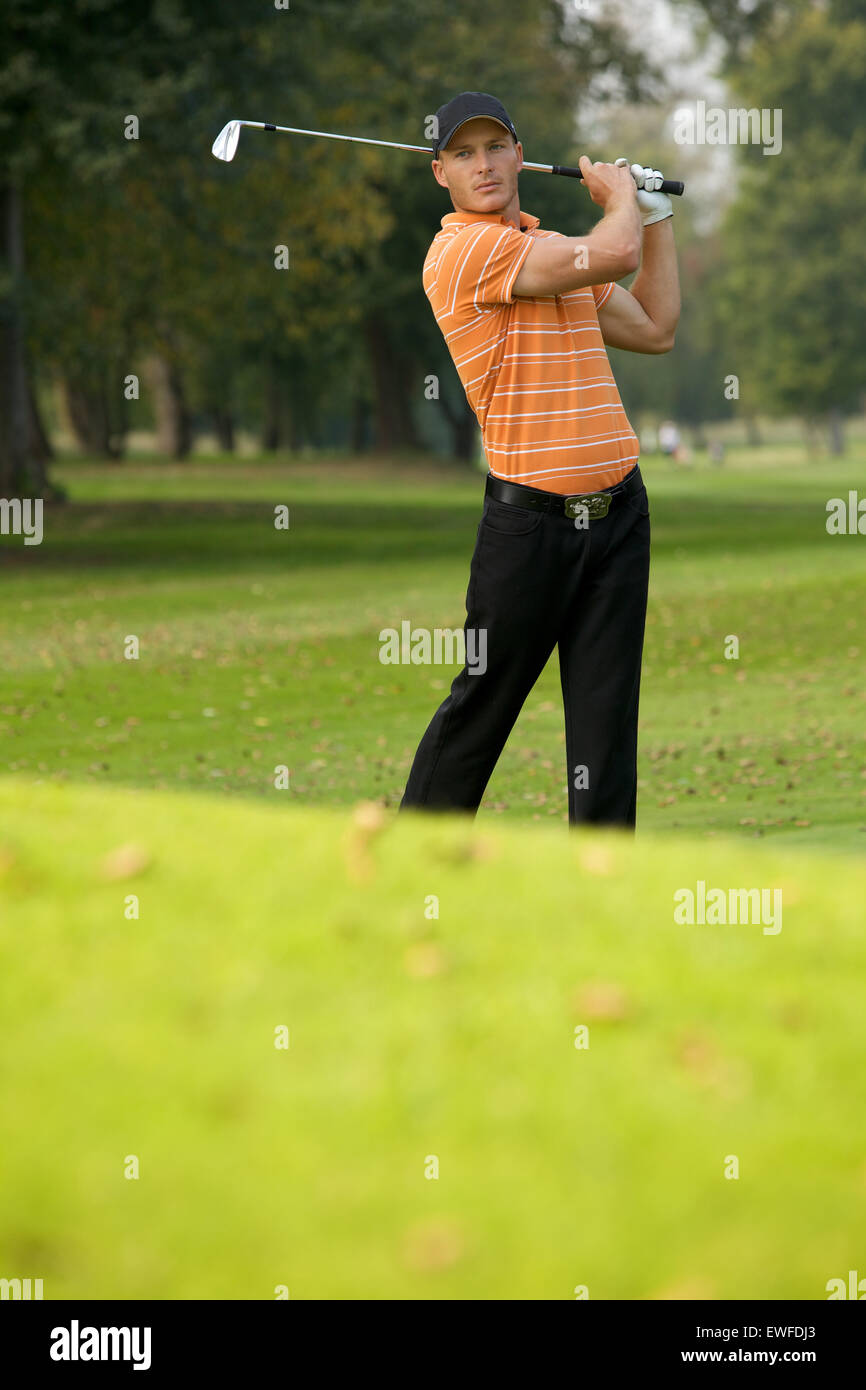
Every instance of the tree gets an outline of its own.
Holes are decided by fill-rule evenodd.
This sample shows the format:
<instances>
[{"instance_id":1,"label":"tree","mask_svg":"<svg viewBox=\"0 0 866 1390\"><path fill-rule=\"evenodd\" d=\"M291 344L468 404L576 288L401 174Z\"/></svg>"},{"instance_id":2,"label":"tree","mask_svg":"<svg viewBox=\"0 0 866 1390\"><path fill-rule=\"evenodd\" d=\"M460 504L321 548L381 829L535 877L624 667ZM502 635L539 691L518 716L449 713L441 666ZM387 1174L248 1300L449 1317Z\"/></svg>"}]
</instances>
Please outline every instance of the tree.
<instances>
[{"instance_id":1,"label":"tree","mask_svg":"<svg viewBox=\"0 0 866 1390\"><path fill-rule=\"evenodd\" d=\"M737 92L745 104L780 108L784 114L783 151L776 157L763 156L758 146L742 147L740 192L724 223L725 267L718 285L717 309L741 377L747 379L764 407L778 413L798 413L811 425L821 417L829 424L832 449L842 451L842 413L857 408L866 372L866 287L858 271L866 226L866 136L861 123L866 103L866 19L839 22L826 7L808 6L787 29L757 40L736 69Z\"/></svg>"},{"instance_id":2,"label":"tree","mask_svg":"<svg viewBox=\"0 0 866 1390\"><path fill-rule=\"evenodd\" d=\"M28 0L9 0L8 45L0 50L0 180L8 273L0 285L0 331L8 444L0 458L0 490L45 489L31 401L34 370L61 380L69 416L86 451L119 458L129 422L157 421L165 450L181 457L189 450L197 420L207 418L230 448L238 418L256 425L270 448L346 436L353 445L400 451L428 441L434 411L437 437L451 435L455 454L471 457L476 439L471 412L420 285L424 255L450 202L421 156L326 142L244 134L238 161L220 166L208 152L220 123L234 114L269 115L288 124L427 143L426 118L460 87L497 90L512 105L529 157L574 161L574 114L599 76L636 96L648 70L644 56L615 16L588 21L562 0L478 0L471 14L459 8L444 19L422 0L331 0L281 13L266 6L239 11L224 0L77 0L33 9ZM527 174L523 196L546 224L585 231L598 213L578 185ZM142 402L127 404L121 386L131 373L142 381ZM424 402L423 381L433 373L444 382L438 403ZM290 268L275 269L275 247L288 247ZM135 114L139 139L125 139L124 122Z\"/></svg>"},{"instance_id":3,"label":"tree","mask_svg":"<svg viewBox=\"0 0 866 1390\"><path fill-rule=\"evenodd\" d=\"M320 79L307 108L295 104L292 123L423 144L429 140L425 121L457 90L494 90L510 105L528 157L566 162L575 157L574 122L579 105L600 73L609 81L618 77L626 94L637 95L647 72L646 60L619 21L608 17L589 23L557 0L527 6L523 0L476 0L470 13L459 9L444 17L423 0L326 0L299 15L296 41ZM420 284L423 260L443 215L453 210L447 193L437 185L423 156L354 147L329 147L321 156L352 195L351 223L343 226L343 237L371 204L383 221L378 235L363 237L350 256L351 275L344 276L345 262L338 262L343 313L368 376L374 446L379 450L404 451L417 446L424 409L440 410L458 456L471 457L475 440L463 391ZM523 200L547 222L576 233L589 227L597 212L578 185L526 173ZM432 374L443 383L438 404L424 401L423 383ZM318 313L328 294L332 261L327 257L325 281L314 286ZM309 291L300 271L292 286L293 299Z\"/></svg>"},{"instance_id":4,"label":"tree","mask_svg":"<svg viewBox=\"0 0 866 1390\"><path fill-rule=\"evenodd\" d=\"M230 67L233 54L231 22L235 8L220 0L176 0L169 6L157 0L52 0L36 7L28 0L6 0L0 40L0 411L5 426L0 437L0 495L51 494L31 420L31 370L26 346L28 289L25 249L28 231L23 218L26 192L46 177L108 184L132 153L121 128L131 99L139 119L148 119L181 93L189 100Z\"/></svg>"}]
</instances>

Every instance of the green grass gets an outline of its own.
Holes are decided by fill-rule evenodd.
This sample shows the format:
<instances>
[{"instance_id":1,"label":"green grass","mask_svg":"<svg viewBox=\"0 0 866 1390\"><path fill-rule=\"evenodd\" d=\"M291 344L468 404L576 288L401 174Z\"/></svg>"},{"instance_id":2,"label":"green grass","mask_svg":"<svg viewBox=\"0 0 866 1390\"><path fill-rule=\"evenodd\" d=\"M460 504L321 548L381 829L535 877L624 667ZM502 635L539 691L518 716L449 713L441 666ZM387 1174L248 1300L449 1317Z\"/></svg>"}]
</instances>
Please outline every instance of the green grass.
<instances>
[{"instance_id":1,"label":"green grass","mask_svg":"<svg viewBox=\"0 0 866 1390\"><path fill-rule=\"evenodd\" d=\"M591 1298L826 1298L826 1282L857 1268L863 1251L866 1115L860 1057L866 792L863 659L864 537L827 537L825 501L860 486L865 452L860 441L848 462L807 462L796 445L731 451L723 471L644 463L652 505L653 564L642 703L638 837L567 835L562 714L555 658L529 698L475 823L393 816L416 744L457 668L381 666L377 633L385 626L460 627L482 479L448 467L219 459L57 466L72 501L47 509L45 544L0 543L5 618L0 636L0 1008L5 1026L0 1071L7 1125L0 1174L0 1277L44 1278L46 1298L269 1298L284 1284L293 1298L567 1298L586 1284ZM782 889L784 927L677 925L672 895L701 879L713 887ZM274 531L273 506L291 507L290 531ZM740 660L723 659L727 635L739 637ZM127 636L140 639L139 660L123 658ZM589 1026L589 1049L573 1047L577 1025ZM276 766L290 768L289 789L274 788ZM138 1181L123 1177L129 1154L141 1164ZM273 1047L277 1027L289 1028L289 1050Z\"/></svg>"},{"instance_id":2,"label":"green grass","mask_svg":"<svg viewBox=\"0 0 866 1390\"><path fill-rule=\"evenodd\" d=\"M138 458L116 467L69 461L56 467L72 502L46 508L44 545L25 549L18 538L0 543L5 618L0 639L0 770L35 779L194 789L266 800L273 797L273 768L289 766L293 804L340 806L368 796L396 806L417 744L457 667L381 666L377 633L386 626L460 627L482 479L449 467L215 459L169 464ZM866 827L864 632L866 537L826 535L825 502L861 485L866 451L858 440L848 461L808 461L797 443L730 452L723 470L698 465L677 474L658 459L644 462L652 506L653 563L641 710L639 829L788 839L836 850L863 850ZM530 696L489 787L478 819L565 823L565 751L556 656ZM290 507L290 531L274 531L273 506ZM129 633L141 640L140 660L124 660L123 643ZM724 660L726 635L740 638L739 660Z\"/></svg>"},{"instance_id":3,"label":"green grass","mask_svg":"<svg viewBox=\"0 0 866 1390\"><path fill-rule=\"evenodd\" d=\"M287 791L269 807L168 793L26 784L17 777L0 781L0 1009L4 1022L0 1072L6 1117L0 1169L0 1275L44 1279L45 1298L269 1298L284 1284L292 1298L569 1298L584 1284L591 1298L826 1299L826 1281L861 1267L866 1233L866 1109L861 1059L866 867L853 860L804 855L794 846L680 838L564 835L558 827L526 827L308 809ZM702 879L713 887L780 887L783 930L772 936L756 925L684 926L673 922L673 893ZM589 1048L575 1049L574 1029L588 1025ZM273 1047L277 1027L289 1028L289 1049ZM123 1176L130 1155L140 1163L137 1181ZM431 1155L439 1159L439 1180L424 1178ZM134 893L140 915L124 915ZM734 1155L740 1177L724 1177Z\"/></svg>"}]
</instances>

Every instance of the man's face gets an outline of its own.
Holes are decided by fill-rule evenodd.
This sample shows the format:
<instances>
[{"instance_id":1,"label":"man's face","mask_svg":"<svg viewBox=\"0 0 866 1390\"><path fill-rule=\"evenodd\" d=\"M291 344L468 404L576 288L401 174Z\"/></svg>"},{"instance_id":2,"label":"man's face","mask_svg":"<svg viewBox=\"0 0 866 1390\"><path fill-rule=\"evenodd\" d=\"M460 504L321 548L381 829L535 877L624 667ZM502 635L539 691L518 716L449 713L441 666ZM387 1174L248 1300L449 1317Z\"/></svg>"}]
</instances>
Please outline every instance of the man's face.
<instances>
[{"instance_id":1,"label":"man's face","mask_svg":"<svg viewBox=\"0 0 866 1390\"><path fill-rule=\"evenodd\" d=\"M518 174L523 164L522 147L501 124L487 117L476 117L460 126L432 166L437 182L449 189L455 208L467 211L487 213L500 213L517 199Z\"/></svg>"}]
</instances>

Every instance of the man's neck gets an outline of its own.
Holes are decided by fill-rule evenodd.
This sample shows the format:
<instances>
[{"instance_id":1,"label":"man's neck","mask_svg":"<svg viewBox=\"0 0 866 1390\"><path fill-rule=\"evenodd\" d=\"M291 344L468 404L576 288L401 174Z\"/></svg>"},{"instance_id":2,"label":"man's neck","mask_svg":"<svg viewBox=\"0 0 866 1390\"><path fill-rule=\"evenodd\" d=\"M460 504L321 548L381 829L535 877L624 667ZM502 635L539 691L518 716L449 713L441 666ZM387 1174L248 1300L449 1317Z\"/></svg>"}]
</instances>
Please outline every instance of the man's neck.
<instances>
[{"instance_id":1,"label":"man's neck","mask_svg":"<svg viewBox=\"0 0 866 1390\"><path fill-rule=\"evenodd\" d=\"M491 214L484 214L501 216L507 223L519 230L521 229L519 200L516 196L505 208L498 210L491 210ZM455 211L470 216L479 215L477 211L460 208L455 206Z\"/></svg>"}]
</instances>

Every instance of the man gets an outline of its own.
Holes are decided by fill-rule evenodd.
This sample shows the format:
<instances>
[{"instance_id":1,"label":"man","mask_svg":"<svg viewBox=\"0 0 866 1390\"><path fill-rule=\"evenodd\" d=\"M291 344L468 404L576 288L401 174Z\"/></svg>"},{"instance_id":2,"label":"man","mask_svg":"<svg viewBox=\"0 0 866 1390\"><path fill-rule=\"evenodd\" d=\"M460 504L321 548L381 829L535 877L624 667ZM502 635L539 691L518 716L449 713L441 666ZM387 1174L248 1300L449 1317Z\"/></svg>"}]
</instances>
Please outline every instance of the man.
<instances>
[{"instance_id":1,"label":"man","mask_svg":"<svg viewBox=\"0 0 866 1390\"><path fill-rule=\"evenodd\" d=\"M648 500L637 463L639 443L625 415L604 345L650 354L672 348L680 304L670 200L658 191L662 175L618 159L614 165L579 159L584 185L605 214L587 237L570 237L540 228L539 220L519 208L518 179L524 152L503 104L485 93L463 93L439 109L432 169L454 203L424 261L423 284L481 428L489 471L466 597L466 631L487 632L485 671L463 668L421 739L400 807L475 812L509 733L555 645L558 649L565 717L569 823L635 826L638 701L648 582L650 531ZM613 282L638 269L629 291Z\"/></svg>"}]
</instances>

